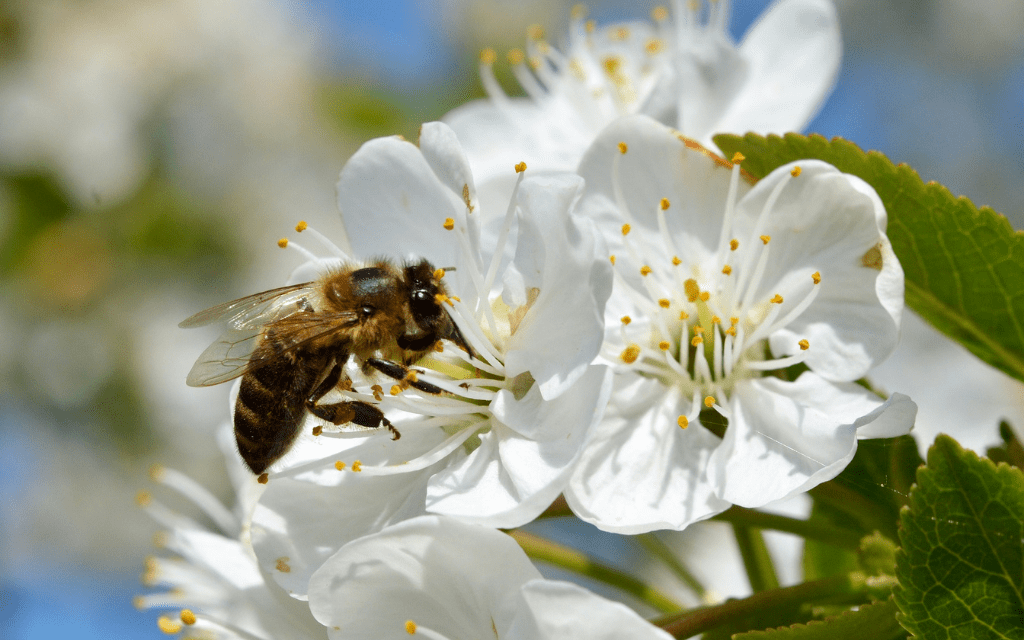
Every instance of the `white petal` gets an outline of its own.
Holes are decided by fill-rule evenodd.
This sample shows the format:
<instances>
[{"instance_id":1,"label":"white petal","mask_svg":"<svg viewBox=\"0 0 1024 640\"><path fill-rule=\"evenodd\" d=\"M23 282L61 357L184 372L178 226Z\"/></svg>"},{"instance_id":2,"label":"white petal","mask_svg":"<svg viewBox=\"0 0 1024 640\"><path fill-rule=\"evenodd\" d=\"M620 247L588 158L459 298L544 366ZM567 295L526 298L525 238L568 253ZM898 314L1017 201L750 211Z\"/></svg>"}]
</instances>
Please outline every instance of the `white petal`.
<instances>
[{"instance_id":1,"label":"white petal","mask_svg":"<svg viewBox=\"0 0 1024 640\"><path fill-rule=\"evenodd\" d=\"M521 585L540 576L521 549L509 536L494 530L435 516L427 516L410 520L348 544L325 562L310 580L310 608L318 621L325 625L332 640L377 638L400 640L408 637L404 624L410 620L450 638L482 638L503 635L511 623L518 603L516 595Z\"/></svg>"},{"instance_id":2,"label":"white petal","mask_svg":"<svg viewBox=\"0 0 1024 640\"><path fill-rule=\"evenodd\" d=\"M769 260L753 300L767 300L779 292L785 301L779 314L785 314L790 305L794 306L813 288L811 273L821 272L821 289L813 304L790 324L772 336L771 347L776 356L796 353L798 340L807 339L811 345L805 362L817 373L830 380L851 381L863 376L871 367L885 359L896 346L902 304L902 270L884 234L885 210L876 193L859 178L839 172L835 167L816 160L805 160L780 167L764 178L737 204L736 234L747 251L761 243L754 235L754 225L772 191L781 180L789 180L764 223L763 232L771 237ZM789 172L798 164L803 172L790 180Z\"/></svg>"},{"instance_id":3,"label":"white petal","mask_svg":"<svg viewBox=\"0 0 1024 640\"><path fill-rule=\"evenodd\" d=\"M661 382L637 377L632 383L613 392L613 401L603 421L596 426L573 473L565 495L576 516L606 531L633 534L661 529L680 529L725 510L729 504L717 498L705 474L708 457L719 442L718 438L695 422L684 430L677 425L678 416L689 412L691 400L667 397ZM639 408L624 415L613 407L616 398L632 399Z\"/></svg>"},{"instance_id":4,"label":"white petal","mask_svg":"<svg viewBox=\"0 0 1024 640\"><path fill-rule=\"evenodd\" d=\"M831 383L809 371L792 383L773 378L756 379L738 383L730 403L731 418L725 437L709 461L708 473L722 499L746 507L758 507L808 490L838 475L855 455L858 428L865 428L865 436L906 434L912 425L913 415L905 396L893 397L886 403L856 383ZM873 419L882 421L877 429L868 426ZM892 407L893 415L883 410Z\"/></svg>"},{"instance_id":5,"label":"white petal","mask_svg":"<svg viewBox=\"0 0 1024 640\"><path fill-rule=\"evenodd\" d=\"M604 306L613 288L611 266L589 220L576 217L570 212L583 186L578 176L527 178L520 187L518 199L521 209L517 250L502 298L511 306L520 305L527 301L531 288L540 291L510 340L505 359L506 375L513 377L527 371L532 375L545 399L557 397L576 383L598 353L603 338L604 322ZM521 282L525 290L516 291L513 282Z\"/></svg>"},{"instance_id":6,"label":"white petal","mask_svg":"<svg viewBox=\"0 0 1024 640\"><path fill-rule=\"evenodd\" d=\"M627 606L601 597L577 585L567 582L548 580L534 580L524 584L519 594L520 605L508 636L509 640L619 640L627 638L638 640L671 640L671 635L648 622Z\"/></svg>"},{"instance_id":7,"label":"white petal","mask_svg":"<svg viewBox=\"0 0 1024 640\"><path fill-rule=\"evenodd\" d=\"M741 134L751 131L764 134L802 130L818 111L835 84L841 60L842 43L835 7L830 0L778 0L759 19L747 33L738 50L748 66L746 81L718 122L713 133L724 132Z\"/></svg>"},{"instance_id":8,"label":"white petal","mask_svg":"<svg viewBox=\"0 0 1024 640\"><path fill-rule=\"evenodd\" d=\"M420 130L419 147L425 159L441 182L466 204L472 210L467 219L471 236L478 237L479 233L478 229L481 212L472 173L468 159L454 131L446 124L439 122L429 122L422 125Z\"/></svg>"}]
</instances>

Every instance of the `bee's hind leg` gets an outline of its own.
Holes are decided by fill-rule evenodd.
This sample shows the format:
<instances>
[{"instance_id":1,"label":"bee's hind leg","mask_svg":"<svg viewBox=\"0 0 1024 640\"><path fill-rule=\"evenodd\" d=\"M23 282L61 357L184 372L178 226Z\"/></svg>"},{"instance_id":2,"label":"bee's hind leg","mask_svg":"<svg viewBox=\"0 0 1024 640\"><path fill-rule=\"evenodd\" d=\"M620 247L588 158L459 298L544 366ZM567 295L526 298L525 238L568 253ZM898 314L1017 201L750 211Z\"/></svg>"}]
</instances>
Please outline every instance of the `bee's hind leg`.
<instances>
[{"instance_id":1,"label":"bee's hind leg","mask_svg":"<svg viewBox=\"0 0 1024 640\"><path fill-rule=\"evenodd\" d=\"M400 439L400 434L397 430L376 406L362 401L347 401L331 404L317 404L318 400L324 396L340 382L343 368L337 363L317 387L306 403L307 410L319 418L336 425L352 423L368 428L376 429L382 426L390 430L392 434L392 440Z\"/></svg>"},{"instance_id":2,"label":"bee's hind leg","mask_svg":"<svg viewBox=\"0 0 1024 640\"><path fill-rule=\"evenodd\" d=\"M443 389L435 385L419 380L415 378L415 372L410 370L408 367L392 361L375 358L366 358L365 364L392 378L424 392L436 395L443 393Z\"/></svg>"}]
</instances>

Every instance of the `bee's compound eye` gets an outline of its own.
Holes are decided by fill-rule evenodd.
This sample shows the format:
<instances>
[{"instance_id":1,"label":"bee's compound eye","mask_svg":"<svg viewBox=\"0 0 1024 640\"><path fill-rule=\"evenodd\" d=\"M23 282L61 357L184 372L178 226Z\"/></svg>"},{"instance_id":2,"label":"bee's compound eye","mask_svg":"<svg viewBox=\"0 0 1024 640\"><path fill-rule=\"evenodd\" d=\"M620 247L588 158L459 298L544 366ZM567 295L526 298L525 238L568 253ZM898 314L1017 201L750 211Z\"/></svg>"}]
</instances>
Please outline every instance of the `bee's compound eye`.
<instances>
[{"instance_id":1,"label":"bee's compound eye","mask_svg":"<svg viewBox=\"0 0 1024 640\"><path fill-rule=\"evenodd\" d=\"M368 305L363 305L360 310L363 316L367 317L373 315L375 311L375 307Z\"/></svg>"}]
</instances>

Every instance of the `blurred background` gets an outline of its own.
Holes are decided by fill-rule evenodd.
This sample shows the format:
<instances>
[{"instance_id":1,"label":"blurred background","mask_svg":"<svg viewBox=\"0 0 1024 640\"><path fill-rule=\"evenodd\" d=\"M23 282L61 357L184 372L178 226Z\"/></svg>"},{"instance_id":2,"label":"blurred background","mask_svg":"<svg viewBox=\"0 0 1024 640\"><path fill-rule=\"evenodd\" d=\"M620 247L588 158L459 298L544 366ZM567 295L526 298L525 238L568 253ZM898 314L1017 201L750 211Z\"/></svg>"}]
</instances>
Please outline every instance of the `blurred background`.
<instances>
[{"instance_id":1,"label":"blurred background","mask_svg":"<svg viewBox=\"0 0 1024 640\"><path fill-rule=\"evenodd\" d=\"M527 26L539 22L556 45L567 21L570 2L471 0L312 1L244 0L5 0L0 1L0 628L12 639L160 637L153 612L137 613L130 604L156 527L134 504L135 493L148 485L146 470L155 461L184 470L230 503L231 494L213 431L228 415L227 386L196 390L184 385L185 374L214 334L177 329L178 321L209 305L282 284L299 258L274 246L301 218L328 235L342 234L334 203L334 184L344 160L366 139L398 133L414 141L419 126L482 94L476 70L479 49L522 46ZM846 56L836 90L808 130L850 140L912 166L922 175L1007 215L1016 229L1024 226L1024 4L1017 0L839 0ZM590 16L601 22L647 17L656 3L590 2ZM736 0L730 30L737 40L769 2ZM994 422L963 437L976 449L997 441ZM509 93L516 90L506 67L496 67ZM679 545L701 546L701 533ZM621 552L609 541L604 553Z\"/></svg>"}]
</instances>

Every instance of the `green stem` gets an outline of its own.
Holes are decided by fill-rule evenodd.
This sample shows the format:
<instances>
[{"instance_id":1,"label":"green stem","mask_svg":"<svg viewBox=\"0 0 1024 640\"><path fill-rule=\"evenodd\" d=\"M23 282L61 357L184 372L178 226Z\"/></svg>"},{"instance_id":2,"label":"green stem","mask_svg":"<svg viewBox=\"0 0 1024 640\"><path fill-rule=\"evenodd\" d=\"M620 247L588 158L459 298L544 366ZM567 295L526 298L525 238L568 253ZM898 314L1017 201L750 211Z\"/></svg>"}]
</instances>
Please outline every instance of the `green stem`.
<instances>
[{"instance_id":1,"label":"green stem","mask_svg":"<svg viewBox=\"0 0 1024 640\"><path fill-rule=\"evenodd\" d=\"M705 598L706 590L700 582L664 542L653 533L636 535L637 540L646 551L659 560L697 596L702 602Z\"/></svg>"},{"instance_id":2,"label":"green stem","mask_svg":"<svg viewBox=\"0 0 1024 640\"><path fill-rule=\"evenodd\" d=\"M780 609L814 601L842 602L855 603L865 600L872 591L861 573L831 577L790 587L767 590L742 599L726 601L722 604L691 610L681 614L652 621L676 638L688 638L770 609Z\"/></svg>"},{"instance_id":3,"label":"green stem","mask_svg":"<svg viewBox=\"0 0 1024 640\"><path fill-rule=\"evenodd\" d=\"M754 528L772 530L784 532L853 550L858 550L862 533L839 527L817 520L805 520L763 512L737 506L734 506L724 512L717 515L711 519L749 526Z\"/></svg>"},{"instance_id":4,"label":"green stem","mask_svg":"<svg viewBox=\"0 0 1024 640\"><path fill-rule=\"evenodd\" d=\"M739 548L752 590L756 593L779 588L779 583L774 566L760 530L741 524L733 523L734 534Z\"/></svg>"},{"instance_id":5,"label":"green stem","mask_svg":"<svg viewBox=\"0 0 1024 640\"><path fill-rule=\"evenodd\" d=\"M870 533L877 530L883 533L891 539L897 539L896 524L884 508L856 492L834 481L830 481L819 485L808 492L814 500L819 501L845 513L855 519L865 532Z\"/></svg>"},{"instance_id":6,"label":"green stem","mask_svg":"<svg viewBox=\"0 0 1024 640\"><path fill-rule=\"evenodd\" d=\"M660 612L665 613L677 612L683 609L681 605L653 587L624 572L604 564L580 551L520 530L508 532L526 552L529 557L542 561L615 587L638 598Z\"/></svg>"}]
</instances>

